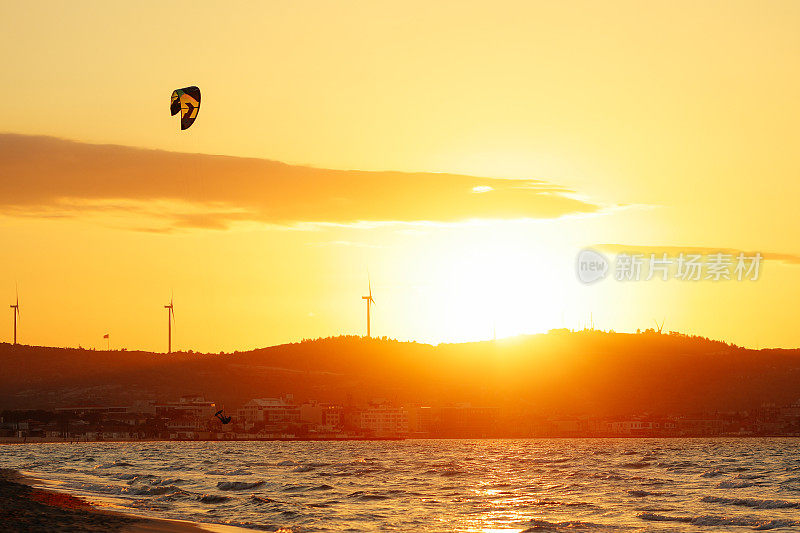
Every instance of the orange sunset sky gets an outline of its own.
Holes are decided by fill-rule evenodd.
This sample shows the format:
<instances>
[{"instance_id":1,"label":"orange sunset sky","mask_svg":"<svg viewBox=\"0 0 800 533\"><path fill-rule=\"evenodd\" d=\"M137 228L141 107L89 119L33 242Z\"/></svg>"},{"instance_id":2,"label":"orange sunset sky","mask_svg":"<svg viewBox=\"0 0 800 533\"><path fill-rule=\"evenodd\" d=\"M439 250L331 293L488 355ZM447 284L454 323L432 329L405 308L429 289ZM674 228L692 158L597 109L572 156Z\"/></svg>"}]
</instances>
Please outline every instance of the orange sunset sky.
<instances>
[{"instance_id":1,"label":"orange sunset sky","mask_svg":"<svg viewBox=\"0 0 800 533\"><path fill-rule=\"evenodd\" d=\"M175 349L211 351L245 349L319 336L364 333L367 272L373 281L373 335L432 342L477 340L588 325L590 314L596 328L632 331L665 319L665 328L757 347L800 346L797 308L800 295L800 2L746 2L470 2L316 2L296 0L244 3L0 2L0 249L0 297L10 305L19 284L21 343L104 348L103 334L110 331L112 347L166 350L166 303L175 291ZM620 250L757 250L766 256L758 281L615 281L583 285L575 276L575 256L585 247L605 250L610 259ZM189 85L199 85L203 98L197 122L185 132L168 112L171 91ZM12 314L0 321L0 341L12 338Z\"/></svg>"}]
</instances>

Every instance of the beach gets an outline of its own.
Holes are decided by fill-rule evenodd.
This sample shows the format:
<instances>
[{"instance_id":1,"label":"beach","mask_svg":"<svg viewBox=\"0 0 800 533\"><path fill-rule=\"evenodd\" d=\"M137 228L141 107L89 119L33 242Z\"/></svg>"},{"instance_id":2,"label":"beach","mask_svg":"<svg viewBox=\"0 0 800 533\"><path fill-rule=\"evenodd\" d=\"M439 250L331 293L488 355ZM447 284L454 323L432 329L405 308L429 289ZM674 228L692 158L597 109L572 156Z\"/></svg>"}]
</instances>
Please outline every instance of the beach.
<instances>
[{"instance_id":1,"label":"beach","mask_svg":"<svg viewBox=\"0 0 800 533\"><path fill-rule=\"evenodd\" d=\"M143 518L97 509L84 499L73 496L35 487L32 480L21 475L16 470L2 469L0 473L0 521L5 531L46 532L66 533L71 532L103 532L116 531L130 533L195 533L206 532L210 530L188 522Z\"/></svg>"}]
</instances>

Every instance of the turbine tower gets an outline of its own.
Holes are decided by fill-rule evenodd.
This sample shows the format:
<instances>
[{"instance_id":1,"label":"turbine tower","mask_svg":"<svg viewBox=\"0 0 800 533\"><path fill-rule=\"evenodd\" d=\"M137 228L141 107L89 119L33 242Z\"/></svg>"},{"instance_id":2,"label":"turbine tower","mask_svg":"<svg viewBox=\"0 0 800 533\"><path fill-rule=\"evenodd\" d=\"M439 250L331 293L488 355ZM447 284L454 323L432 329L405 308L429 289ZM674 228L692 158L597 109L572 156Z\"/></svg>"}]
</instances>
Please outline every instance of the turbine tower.
<instances>
[{"instance_id":1,"label":"turbine tower","mask_svg":"<svg viewBox=\"0 0 800 533\"><path fill-rule=\"evenodd\" d=\"M365 300L367 305L366 310L367 308L367 337L371 337L370 324L370 313L371 305L376 304L372 296L371 289L371 282L368 277L368 282L369 292L368 296L362 296L362 300Z\"/></svg>"},{"instance_id":2,"label":"turbine tower","mask_svg":"<svg viewBox=\"0 0 800 533\"><path fill-rule=\"evenodd\" d=\"M18 290L17 288L16 295L16 303L10 306L13 310L14 325L14 329L13 344L16 345L17 343L17 330L18 320L20 316L19 305L19 301Z\"/></svg>"},{"instance_id":3,"label":"turbine tower","mask_svg":"<svg viewBox=\"0 0 800 533\"><path fill-rule=\"evenodd\" d=\"M171 352L171 342L172 326L175 320L174 315L174 310L173 299L172 295L170 301L168 305L164 305L164 308L168 310L168 354L172 353Z\"/></svg>"}]
</instances>

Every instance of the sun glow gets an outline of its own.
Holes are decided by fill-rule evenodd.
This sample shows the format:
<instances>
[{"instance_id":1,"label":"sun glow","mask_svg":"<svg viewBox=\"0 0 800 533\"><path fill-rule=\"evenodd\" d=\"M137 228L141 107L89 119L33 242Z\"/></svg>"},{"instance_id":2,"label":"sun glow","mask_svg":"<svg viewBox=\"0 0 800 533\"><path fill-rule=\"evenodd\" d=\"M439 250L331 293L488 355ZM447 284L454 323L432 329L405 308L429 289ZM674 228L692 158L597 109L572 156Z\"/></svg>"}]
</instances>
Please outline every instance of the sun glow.
<instances>
[{"instance_id":1,"label":"sun glow","mask_svg":"<svg viewBox=\"0 0 800 533\"><path fill-rule=\"evenodd\" d=\"M476 231L472 239L453 242L439 249L437 257L427 258L426 262L435 265L436 279L427 292L430 305L438 307L441 318L439 342L484 340L545 331L558 325L561 314L560 305L563 289L553 280L564 274L553 261L553 251L539 243L532 242L521 232L516 234L505 229L498 239L498 232Z\"/></svg>"}]
</instances>

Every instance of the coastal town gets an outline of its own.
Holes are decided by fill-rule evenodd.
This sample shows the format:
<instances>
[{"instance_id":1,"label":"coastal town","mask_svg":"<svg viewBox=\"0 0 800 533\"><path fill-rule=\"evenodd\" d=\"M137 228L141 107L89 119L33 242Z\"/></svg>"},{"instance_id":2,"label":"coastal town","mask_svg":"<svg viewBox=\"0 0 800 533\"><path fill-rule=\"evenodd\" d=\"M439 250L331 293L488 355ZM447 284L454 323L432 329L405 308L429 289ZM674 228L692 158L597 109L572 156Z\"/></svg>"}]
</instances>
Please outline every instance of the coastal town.
<instances>
[{"instance_id":1,"label":"coastal town","mask_svg":"<svg viewBox=\"0 0 800 533\"><path fill-rule=\"evenodd\" d=\"M53 410L6 410L0 412L0 443L27 442L179 440L336 440L359 439L451 438L688 437L800 436L800 399L789 405L763 404L751 410L724 412L691 416L655 416L646 413L624 417L562 416L527 416L521 412L509 412L498 407L463 404L441 406L397 405L378 399L363 405L339 405L314 401L295 402L293 396L252 399L230 413L230 424L224 424L214 415L222 409L220 405L201 395L185 395L170 401L156 402L152 401L123 406L89 405L60 407Z\"/></svg>"}]
</instances>

